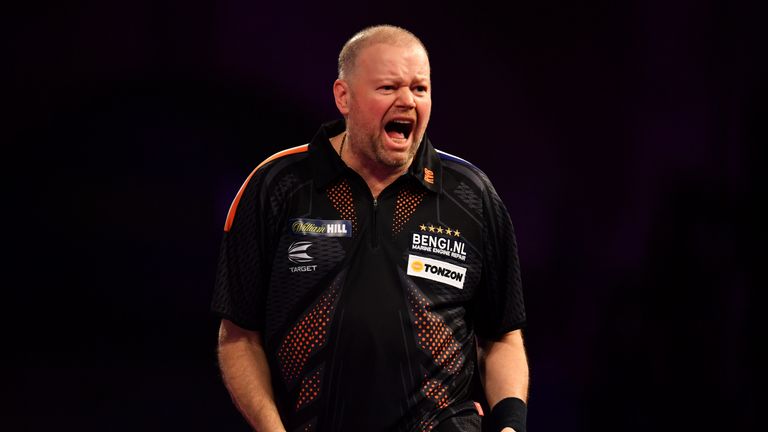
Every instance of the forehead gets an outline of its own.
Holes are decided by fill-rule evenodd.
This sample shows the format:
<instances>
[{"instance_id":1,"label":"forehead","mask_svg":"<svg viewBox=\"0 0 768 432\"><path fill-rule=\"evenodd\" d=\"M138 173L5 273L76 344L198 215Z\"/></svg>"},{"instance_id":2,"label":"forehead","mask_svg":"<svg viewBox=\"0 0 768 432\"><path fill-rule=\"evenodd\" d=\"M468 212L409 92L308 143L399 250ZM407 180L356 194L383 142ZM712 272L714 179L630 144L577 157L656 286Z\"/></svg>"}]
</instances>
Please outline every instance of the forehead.
<instances>
[{"instance_id":1,"label":"forehead","mask_svg":"<svg viewBox=\"0 0 768 432\"><path fill-rule=\"evenodd\" d=\"M386 76L409 78L429 79L430 71L428 56L420 45L413 43L401 46L381 43L364 48L360 53L356 63L357 72L375 78Z\"/></svg>"}]
</instances>

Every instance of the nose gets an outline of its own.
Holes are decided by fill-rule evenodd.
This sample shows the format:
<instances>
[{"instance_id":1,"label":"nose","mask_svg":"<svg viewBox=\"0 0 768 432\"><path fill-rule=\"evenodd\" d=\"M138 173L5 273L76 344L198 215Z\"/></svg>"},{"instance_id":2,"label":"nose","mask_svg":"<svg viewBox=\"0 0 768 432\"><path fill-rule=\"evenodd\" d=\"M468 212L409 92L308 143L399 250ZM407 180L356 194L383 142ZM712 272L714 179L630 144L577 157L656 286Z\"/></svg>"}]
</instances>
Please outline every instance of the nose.
<instances>
[{"instance_id":1,"label":"nose","mask_svg":"<svg viewBox=\"0 0 768 432\"><path fill-rule=\"evenodd\" d=\"M414 95L410 88L406 87L401 87L398 91L398 96L396 102L397 106L399 107L411 109L415 108L416 104Z\"/></svg>"}]
</instances>

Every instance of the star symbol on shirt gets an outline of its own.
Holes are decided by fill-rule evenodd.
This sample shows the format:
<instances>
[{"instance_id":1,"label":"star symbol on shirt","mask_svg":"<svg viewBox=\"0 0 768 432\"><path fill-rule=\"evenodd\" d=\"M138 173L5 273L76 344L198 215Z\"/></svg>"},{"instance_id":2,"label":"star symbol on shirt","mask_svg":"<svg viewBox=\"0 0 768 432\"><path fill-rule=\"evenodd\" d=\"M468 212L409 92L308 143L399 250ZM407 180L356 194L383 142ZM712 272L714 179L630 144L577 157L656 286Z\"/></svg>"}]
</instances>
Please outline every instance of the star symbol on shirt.
<instances>
[{"instance_id":1,"label":"star symbol on shirt","mask_svg":"<svg viewBox=\"0 0 768 432\"><path fill-rule=\"evenodd\" d=\"M422 224L418 227L420 227L421 231L426 231L427 228L426 227L424 224Z\"/></svg>"},{"instance_id":2,"label":"star symbol on shirt","mask_svg":"<svg viewBox=\"0 0 768 432\"><path fill-rule=\"evenodd\" d=\"M444 230L443 229L442 227L437 227L437 233L438 233L442 234Z\"/></svg>"},{"instance_id":3,"label":"star symbol on shirt","mask_svg":"<svg viewBox=\"0 0 768 432\"><path fill-rule=\"evenodd\" d=\"M431 225L429 225L428 230L431 232L435 232L435 227Z\"/></svg>"},{"instance_id":4,"label":"star symbol on shirt","mask_svg":"<svg viewBox=\"0 0 768 432\"><path fill-rule=\"evenodd\" d=\"M450 236L454 233L453 232L450 228L446 228L445 232L447 232L445 233Z\"/></svg>"},{"instance_id":5,"label":"star symbol on shirt","mask_svg":"<svg viewBox=\"0 0 768 432\"><path fill-rule=\"evenodd\" d=\"M459 237L460 235L460 233L458 229L457 229L455 230L454 231L454 236Z\"/></svg>"}]
</instances>

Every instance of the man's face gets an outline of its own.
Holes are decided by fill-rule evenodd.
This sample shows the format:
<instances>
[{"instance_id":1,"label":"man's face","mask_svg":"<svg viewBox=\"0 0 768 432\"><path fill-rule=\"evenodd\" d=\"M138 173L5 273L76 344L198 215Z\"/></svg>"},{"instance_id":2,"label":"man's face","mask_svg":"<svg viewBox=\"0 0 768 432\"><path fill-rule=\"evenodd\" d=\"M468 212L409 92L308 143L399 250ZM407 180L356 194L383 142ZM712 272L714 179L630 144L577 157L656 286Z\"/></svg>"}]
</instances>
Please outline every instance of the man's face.
<instances>
[{"instance_id":1,"label":"man's face","mask_svg":"<svg viewBox=\"0 0 768 432\"><path fill-rule=\"evenodd\" d=\"M403 168L409 166L427 127L431 111L431 89L429 60L425 52L418 44L399 46L377 44L366 48L359 55L352 75L347 80L349 87L348 111L346 115L349 134L348 141L354 157L364 164L375 163L378 167Z\"/></svg>"}]
</instances>

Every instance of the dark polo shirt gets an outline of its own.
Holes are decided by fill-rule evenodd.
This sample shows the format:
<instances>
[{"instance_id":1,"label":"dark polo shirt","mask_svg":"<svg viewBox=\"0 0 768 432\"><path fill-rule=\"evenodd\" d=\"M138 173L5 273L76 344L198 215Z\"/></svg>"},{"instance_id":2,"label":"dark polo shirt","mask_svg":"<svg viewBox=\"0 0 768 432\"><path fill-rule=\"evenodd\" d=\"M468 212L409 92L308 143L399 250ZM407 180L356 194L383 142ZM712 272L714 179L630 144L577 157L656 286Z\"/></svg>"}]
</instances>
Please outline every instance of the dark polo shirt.
<instances>
[{"instance_id":1,"label":"dark polo shirt","mask_svg":"<svg viewBox=\"0 0 768 432\"><path fill-rule=\"evenodd\" d=\"M328 431L429 430L451 415L476 408L470 398L476 359L476 337L495 338L525 325L525 317L516 242L509 214L486 176L469 162L436 150L425 136L408 171L374 199L363 179L340 159L328 139L344 131L342 120L324 125L309 144L280 152L257 167L239 191L225 225L212 311L242 327L261 332L269 362L276 402L288 431Z\"/></svg>"}]
</instances>

